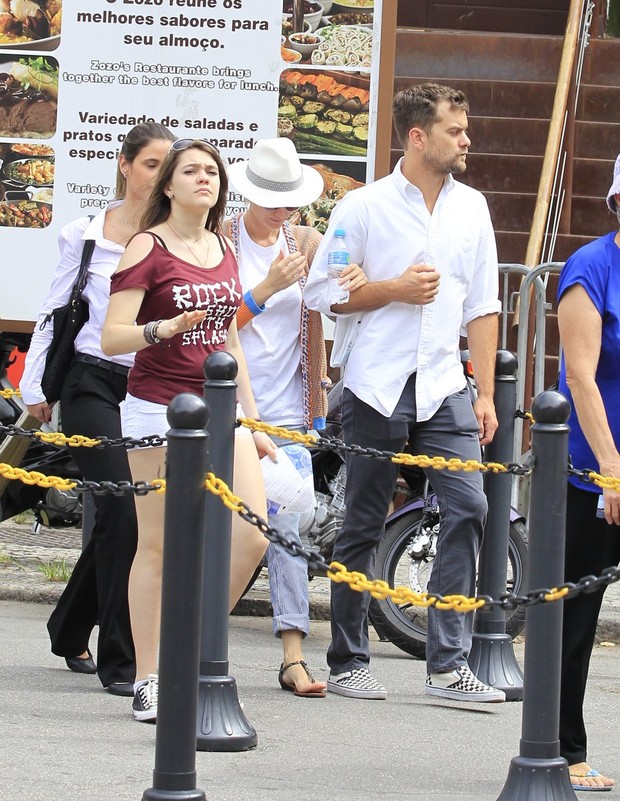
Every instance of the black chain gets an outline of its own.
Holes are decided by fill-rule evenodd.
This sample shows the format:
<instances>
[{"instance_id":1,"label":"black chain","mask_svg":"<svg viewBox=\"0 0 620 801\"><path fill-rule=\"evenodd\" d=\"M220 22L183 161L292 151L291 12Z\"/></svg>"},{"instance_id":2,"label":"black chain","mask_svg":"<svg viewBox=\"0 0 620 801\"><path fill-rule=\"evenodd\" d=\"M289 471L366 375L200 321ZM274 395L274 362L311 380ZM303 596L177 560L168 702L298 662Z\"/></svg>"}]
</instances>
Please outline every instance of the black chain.
<instances>
[{"instance_id":1,"label":"black chain","mask_svg":"<svg viewBox=\"0 0 620 801\"><path fill-rule=\"evenodd\" d=\"M282 534L249 508L244 502L240 501L241 510L237 512L244 520L257 527L270 542L279 544L288 553L294 556L299 556L306 560L310 569L320 575L326 575L330 567L322 555L316 550L306 548ZM530 591L522 595L508 593L502 594L498 600L484 594L476 597L485 601L485 608L498 608L504 610L512 610L518 607L531 607L546 602L546 596L552 592L552 588L543 588ZM577 583L566 583L557 588L554 592L565 589L569 590L563 598L571 598L581 593L591 593L620 580L620 567L607 567L600 577L590 576L583 577ZM445 597L438 593L432 593L437 602L448 602Z\"/></svg>"},{"instance_id":2,"label":"black chain","mask_svg":"<svg viewBox=\"0 0 620 801\"><path fill-rule=\"evenodd\" d=\"M312 447L322 451L334 451L344 455L348 453L373 458L391 460L397 455L396 452L364 447L355 444L349 445L339 438L319 437L313 441ZM107 447L124 447L128 449L165 446L168 439L158 435L149 435L139 439L128 437L113 439L104 436L91 438L99 441L97 445L89 446L96 450ZM39 431L22 429L13 425L0 425L0 432L9 435L27 438L36 442L45 442L41 437ZM504 473L519 475L528 475L531 471L531 465L522 465L518 463L506 463ZM59 447L68 447L63 443L47 443ZM482 466L488 464L481 461Z\"/></svg>"},{"instance_id":3,"label":"black chain","mask_svg":"<svg viewBox=\"0 0 620 801\"><path fill-rule=\"evenodd\" d=\"M347 453L379 459L391 460L398 455L396 452L365 447L354 444L349 445L340 439L328 437L318 437L313 442L312 447L324 451L334 451L344 455ZM507 474L528 475L532 472L533 460L529 459L524 464L516 463L504 463L503 466L507 469L497 475ZM480 462L485 466L489 464L488 462ZM406 462L403 465L408 466Z\"/></svg>"},{"instance_id":4,"label":"black chain","mask_svg":"<svg viewBox=\"0 0 620 801\"><path fill-rule=\"evenodd\" d=\"M167 437L158 435L149 435L138 439L130 437L122 437L114 440L104 436L92 438L101 442L93 448L116 447L123 447L129 449L151 447L159 447L167 444Z\"/></svg>"},{"instance_id":5,"label":"black chain","mask_svg":"<svg viewBox=\"0 0 620 801\"><path fill-rule=\"evenodd\" d=\"M584 483L589 484L595 484L595 476L589 475L594 471L585 469L583 470L579 470L575 468L569 462L568 470L568 474L577 478Z\"/></svg>"},{"instance_id":6,"label":"black chain","mask_svg":"<svg viewBox=\"0 0 620 801\"><path fill-rule=\"evenodd\" d=\"M110 481L97 481L68 478L60 482L75 485L70 488L77 493L82 493L91 492L95 495L102 495L111 494L118 496L133 494L137 496L144 496L151 492L161 490L160 486L156 484L150 484L146 481L137 481L134 483L127 481L121 481L117 483Z\"/></svg>"},{"instance_id":7,"label":"black chain","mask_svg":"<svg viewBox=\"0 0 620 801\"><path fill-rule=\"evenodd\" d=\"M106 447L123 447L129 449L151 447L157 447L166 445L167 441L166 437L157 435L149 435L139 439L128 437L124 437L113 439L104 436L100 436L89 438L99 441L97 445L89 446L95 449L100 449ZM0 434L19 437L28 439L34 442L52 445L59 447L69 447L64 443L48 442L42 438L40 430L24 429L14 425L6 425L0 424Z\"/></svg>"},{"instance_id":8,"label":"black chain","mask_svg":"<svg viewBox=\"0 0 620 801\"><path fill-rule=\"evenodd\" d=\"M258 528L265 537L271 542L281 545L286 552L294 556L300 556L307 562L310 569L319 575L325 576L329 569L329 565L319 551L312 549L307 549L302 545L280 533L279 531L268 524L265 520L255 513L241 500L238 504L243 508L238 513L240 517L252 525Z\"/></svg>"}]
</instances>

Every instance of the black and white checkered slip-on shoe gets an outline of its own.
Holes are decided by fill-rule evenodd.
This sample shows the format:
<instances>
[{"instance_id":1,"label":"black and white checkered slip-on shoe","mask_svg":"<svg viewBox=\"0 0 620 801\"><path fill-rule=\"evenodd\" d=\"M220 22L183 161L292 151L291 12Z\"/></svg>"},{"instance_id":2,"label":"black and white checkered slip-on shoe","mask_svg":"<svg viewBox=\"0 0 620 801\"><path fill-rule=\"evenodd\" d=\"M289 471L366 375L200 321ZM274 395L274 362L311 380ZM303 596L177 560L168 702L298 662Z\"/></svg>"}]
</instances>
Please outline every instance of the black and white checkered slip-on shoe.
<instances>
[{"instance_id":1,"label":"black and white checkered slip-on shoe","mask_svg":"<svg viewBox=\"0 0 620 801\"><path fill-rule=\"evenodd\" d=\"M340 674L330 674L327 683L327 688L328 692L352 698L372 700L385 700L387 697L387 690L374 679L366 668L357 668Z\"/></svg>"},{"instance_id":2,"label":"black and white checkered slip-on shoe","mask_svg":"<svg viewBox=\"0 0 620 801\"><path fill-rule=\"evenodd\" d=\"M135 690L132 711L133 716L137 721L156 723L158 699L158 676L154 674L150 674L147 681L139 685Z\"/></svg>"},{"instance_id":3,"label":"black and white checkered slip-on shoe","mask_svg":"<svg viewBox=\"0 0 620 801\"><path fill-rule=\"evenodd\" d=\"M465 665L447 673L438 673L428 674L425 685L426 694L454 700L473 702L498 703L506 700L505 692L486 685L475 676L469 667Z\"/></svg>"}]
</instances>

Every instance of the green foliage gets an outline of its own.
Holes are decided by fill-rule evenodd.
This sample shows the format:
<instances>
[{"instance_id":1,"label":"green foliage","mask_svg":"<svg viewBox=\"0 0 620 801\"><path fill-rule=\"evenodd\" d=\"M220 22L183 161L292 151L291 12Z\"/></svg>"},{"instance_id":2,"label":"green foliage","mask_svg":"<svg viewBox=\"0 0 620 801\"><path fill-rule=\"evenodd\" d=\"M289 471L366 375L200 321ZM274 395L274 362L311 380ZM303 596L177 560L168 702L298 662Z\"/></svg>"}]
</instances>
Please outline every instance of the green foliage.
<instances>
[{"instance_id":1,"label":"green foliage","mask_svg":"<svg viewBox=\"0 0 620 801\"><path fill-rule=\"evenodd\" d=\"M73 567L68 564L65 558L61 559L57 559L46 562L41 561L41 563L38 567L38 569L49 582L67 582L71 575Z\"/></svg>"}]
</instances>

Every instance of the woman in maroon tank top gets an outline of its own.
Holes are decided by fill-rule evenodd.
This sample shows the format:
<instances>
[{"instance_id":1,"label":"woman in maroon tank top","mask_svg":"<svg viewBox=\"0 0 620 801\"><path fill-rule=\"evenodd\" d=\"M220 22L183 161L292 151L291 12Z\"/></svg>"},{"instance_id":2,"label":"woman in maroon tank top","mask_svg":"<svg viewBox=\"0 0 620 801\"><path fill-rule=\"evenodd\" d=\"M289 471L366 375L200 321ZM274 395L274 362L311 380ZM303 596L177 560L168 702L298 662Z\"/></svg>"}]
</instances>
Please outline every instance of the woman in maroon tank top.
<instances>
[{"instance_id":1,"label":"woman in maroon tank top","mask_svg":"<svg viewBox=\"0 0 620 801\"><path fill-rule=\"evenodd\" d=\"M231 245L218 232L226 203L228 184L224 166L218 150L203 140L185 140L174 142L161 169L138 233L130 242L112 279L110 304L102 338L102 347L109 355L136 350L136 362L130 374L127 399L123 417L123 434L131 436L166 433L166 406L179 391L202 392L204 358L213 351L226 349L238 362L238 398L247 416L258 417L234 317L242 298L237 265ZM136 680L133 711L135 719L154 722L157 711L157 651L159 636L163 526L163 496L153 493L137 499L138 547L130 578L129 599L136 656ZM265 434L235 436L235 490L252 508L265 517L266 505L258 454L275 456L276 447ZM233 522L230 604L234 607L262 556L268 542L257 529L236 516ZM133 480L164 476L165 447L129 451Z\"/></svg>"}]
</instances>

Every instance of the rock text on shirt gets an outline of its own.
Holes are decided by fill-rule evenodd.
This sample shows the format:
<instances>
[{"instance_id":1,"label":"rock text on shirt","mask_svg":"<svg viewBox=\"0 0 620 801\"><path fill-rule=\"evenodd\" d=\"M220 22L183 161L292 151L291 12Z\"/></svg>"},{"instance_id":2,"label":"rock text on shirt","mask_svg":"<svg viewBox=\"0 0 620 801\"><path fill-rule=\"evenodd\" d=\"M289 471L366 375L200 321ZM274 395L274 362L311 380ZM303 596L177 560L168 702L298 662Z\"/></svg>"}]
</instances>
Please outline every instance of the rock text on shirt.
<instances>
[{"instance_id":1,"label":"rock text on shirt","mask_svg":"<svg viewBox=\"0 0 620 801\"><path fill-rule=\"evenodd\" d=\"M198 310L206 309L208 313L202 321L189 331L183 333L182 340L182 346L203 345L220 345L225 343L227 338L227 321L234 317L240 304L242 296L237 280L233 277L229 280L211 283L189 283L172 286L173 301L176 307L182 311L191 309Z\"/></svg>"}]
</instances>

